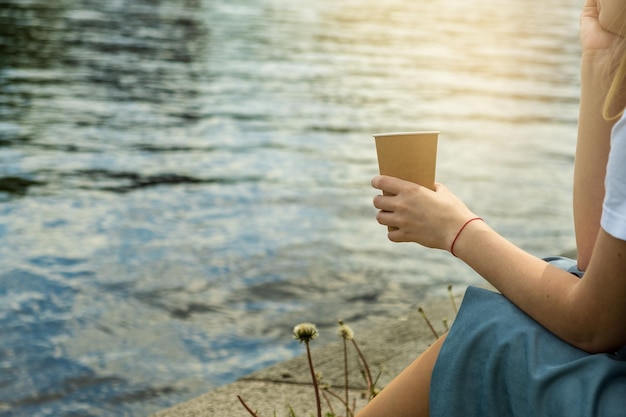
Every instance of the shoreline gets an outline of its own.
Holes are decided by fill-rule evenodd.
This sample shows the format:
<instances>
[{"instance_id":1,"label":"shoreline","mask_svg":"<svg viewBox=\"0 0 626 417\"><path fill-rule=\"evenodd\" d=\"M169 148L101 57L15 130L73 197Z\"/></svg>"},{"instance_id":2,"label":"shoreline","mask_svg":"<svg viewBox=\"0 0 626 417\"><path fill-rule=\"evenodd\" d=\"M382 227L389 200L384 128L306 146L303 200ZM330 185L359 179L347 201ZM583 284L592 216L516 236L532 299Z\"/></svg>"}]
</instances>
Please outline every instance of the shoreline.
<instances>
[{"instance_id":1,"label":"shoreline","mask_svg":"<svg viewBox=\"0 0 626 417\"><path fill-rule=\"evenodd\" d=\"M238 395L261 417L289 417L290 406L298 417L311 417L316 409L315 398L305 351L303 346L303 354L252 373L232 383L219 387L204 394L150 415L150 417L251 417L239 401ZM354 328L355 338L369 365L374 379L380 374L376 387L383 388L397 375L435 341L434 335L421 313L415 309L398 318L391 319L386 323L370 327L366 325ZM314 341L311 345L312 357L316 373L322 373L322 383L330 385L330 389L340 396L344 396L343 347L339 340L316 348ZM446 297L423 304L423 309L437 333L441 335L445 331L443 319L451 326L456 314L450 298ZM350 398L356 400L356 411L360 410L368 401L361 397L368 387L360 374L355 352L349 349L349 384ZM340 414L344 406L337 400L329 396L333 409ZM561 256L576 259L576 250L562 252ZM460 307L464 295L454 295L455 306ZM329 410L328 405L322 399L322 410ZM483 288L495 290L486 283Z\"/></svg>"},{"instance_id":2,"label":"shoreline","mask_svg":"<svg viewBox=\"0 0 626 417\"><path fill-rule=\"evenodd\" d=\"M314 393L304 346L303 354L252 373L232 383L219 387L204 394L155 413L150 417L251 417L236 397L240 396L261 417L288 417L290 406L298 417L308 417L314 414L316 407ZM403 316L373 327L363 326L354 329L356 340L367 361L374 380L380 374L376 387L381 388L385 386L431 344L437 340L419 310L415 309ZM336 341L316 348L314 341L311 345L312 357L316 373L322 373L322 384L330 384L330 391L344 397L343 346L338 336ZM445 331L443 322L444 318L450 326L455 315L454 306L448 297L431 301L422 307L438 335ZM356 400L356 410L362 408L368 401L361 395L368 389L358 367L356 351L349 345L349 382L350 398ZM329 395L329 399L334 410L342 415L343 406L340 401ZM454 296L456 306L460 306L462 295ZM322 399L322 407L325 412L329 410L326 400Z\"/></svg>"}]
</instances>

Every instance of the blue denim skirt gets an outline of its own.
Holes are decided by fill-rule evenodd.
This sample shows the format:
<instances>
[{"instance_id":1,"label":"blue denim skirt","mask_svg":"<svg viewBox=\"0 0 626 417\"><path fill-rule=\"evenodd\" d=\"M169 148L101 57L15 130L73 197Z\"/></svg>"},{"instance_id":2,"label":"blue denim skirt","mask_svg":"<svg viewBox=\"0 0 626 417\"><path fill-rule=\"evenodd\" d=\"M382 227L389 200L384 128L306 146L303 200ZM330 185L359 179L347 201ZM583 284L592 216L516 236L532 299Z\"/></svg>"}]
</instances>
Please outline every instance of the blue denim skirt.
<instances>
[{"instance_id":1,"label":"blue denim skirt","mask_svg":"<svg viewBox=\"0 0 626 417\"><path fill-rule=\"evenodd\" d=\"M626 417L626 348L612 354L589 354L559 339L498 293L469 286L457 316L443 345L433 372L430 395L430 417L462 416L467 417L539 416L560 417ZM547 259L554 265L581 276L581 272L576 269L574 261L560 257Z\"/></svg>"}]
</instances>

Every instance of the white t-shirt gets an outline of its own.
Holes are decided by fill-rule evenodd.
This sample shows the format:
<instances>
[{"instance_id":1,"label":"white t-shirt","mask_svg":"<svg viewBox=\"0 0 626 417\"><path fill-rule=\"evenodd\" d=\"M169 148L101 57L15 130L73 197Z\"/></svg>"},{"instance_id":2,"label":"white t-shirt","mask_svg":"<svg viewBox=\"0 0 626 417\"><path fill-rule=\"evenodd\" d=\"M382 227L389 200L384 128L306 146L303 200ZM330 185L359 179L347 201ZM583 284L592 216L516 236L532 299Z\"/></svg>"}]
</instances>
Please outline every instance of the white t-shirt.
<instances>
[{"instance_id":1,"label":"white t-shirt","mask_svg":"<svg viewBox=\"0 0 626 417\"><path fill-rule=\"evenodd\" d=\"M626 111L619 121L613 127L611 138L611 145L605 181L605 195L601 220L601 225L604 230L615 238L622 240L626 240Z\"/></svg>"}]
</instances>

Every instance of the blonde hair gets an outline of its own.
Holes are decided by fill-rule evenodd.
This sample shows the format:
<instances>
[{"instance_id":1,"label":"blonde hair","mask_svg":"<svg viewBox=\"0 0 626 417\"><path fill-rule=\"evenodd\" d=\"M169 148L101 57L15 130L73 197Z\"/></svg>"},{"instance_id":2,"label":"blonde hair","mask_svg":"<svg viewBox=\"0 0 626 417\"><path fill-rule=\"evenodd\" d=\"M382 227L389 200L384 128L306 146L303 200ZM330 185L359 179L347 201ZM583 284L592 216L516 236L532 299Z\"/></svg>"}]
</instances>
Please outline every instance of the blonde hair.
<instances>
[{"instance_id":1,"label":"blonde hair","mask_svg":"<svg viewBox=\"0 0 626 417\"><path fill-rule=\"evenodd\" d=\"M626 109L624 107L624 102L626 98L624 91L623 91L626 87L626 38L623 38L620 45L618 45L618 56L616 57L619 62L618 66L605 99L602 112L604 119L608 121L614 121L621 117ZM611 115L611 107L615 104L620 105L618 114ZM620 34L623 36L626 32L626 18L622 23ZM621 59L618 57L621 52Z\"/></svg>"},{"instance_id":2,"label":"blonde hair","mask_svg":"<svg viewBox=\"0 0 626 417\"><path fill-rule=\"evenodd\" d=\"M620 91L624 85L626 87L626 52L624 54L615 75L612 81L603 106L603 117L608 121L612 121L621 117L625 110L623 107L621 111L614 115L610 115L611 107L618 99L620 95Z\"/></svg>"}]
</instances>

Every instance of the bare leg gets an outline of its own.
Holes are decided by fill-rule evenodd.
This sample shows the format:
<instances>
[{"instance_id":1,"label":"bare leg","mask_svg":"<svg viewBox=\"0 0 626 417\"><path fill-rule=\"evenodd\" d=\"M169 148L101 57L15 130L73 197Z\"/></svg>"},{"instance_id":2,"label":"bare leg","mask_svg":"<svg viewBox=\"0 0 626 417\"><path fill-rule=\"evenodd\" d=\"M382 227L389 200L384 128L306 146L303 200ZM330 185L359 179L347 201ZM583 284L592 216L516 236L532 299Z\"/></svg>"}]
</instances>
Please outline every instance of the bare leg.
<instances>
[{"instance_id":1,"label":"bare leg","mask_svg":"<svg viewBox=\"0 0 626 417\"><path fill-rule=\"evenodd\" d=\"M442 345L445 339L445 335L440 338L423 353L388 385L359 413L357 417L429 417L429 395L432 372Z\"/></svg>"}]
</instances>

